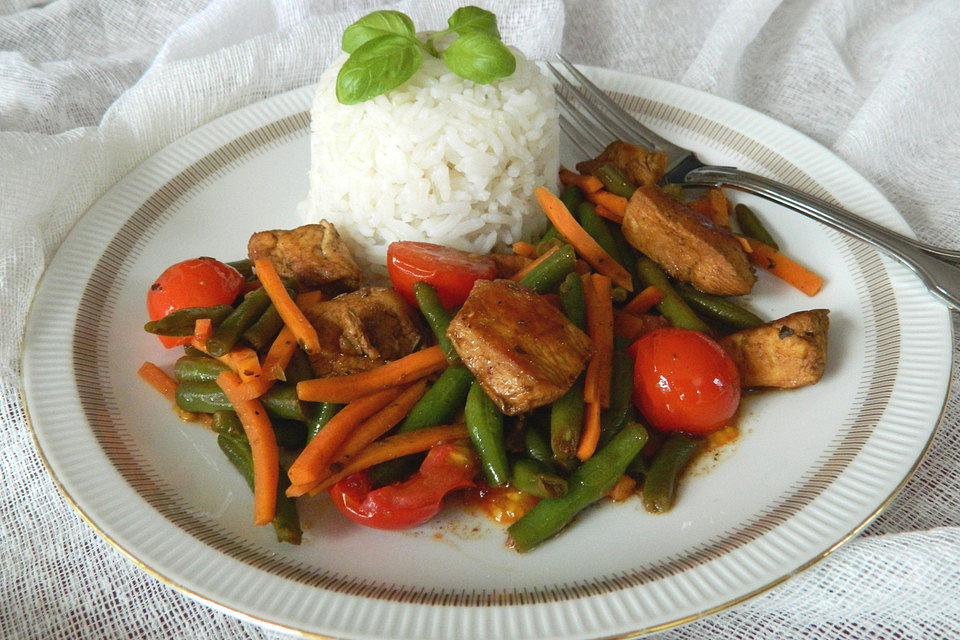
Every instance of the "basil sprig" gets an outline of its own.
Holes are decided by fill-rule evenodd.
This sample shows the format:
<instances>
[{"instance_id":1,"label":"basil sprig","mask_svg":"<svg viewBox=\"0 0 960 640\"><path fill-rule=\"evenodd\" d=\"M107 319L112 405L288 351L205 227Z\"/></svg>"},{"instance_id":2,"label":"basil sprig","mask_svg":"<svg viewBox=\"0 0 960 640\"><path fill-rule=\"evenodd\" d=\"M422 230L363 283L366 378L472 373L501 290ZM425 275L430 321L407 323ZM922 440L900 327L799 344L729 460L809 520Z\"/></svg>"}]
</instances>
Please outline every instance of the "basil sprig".
<instances>
[{"instance_id":1,"label":"basil sprig","mask_svg":"<svg viewBox=\"0 0 960 640\"><path fill-rule=\"evenodd\" d=\"M375 11L354 22L343 33L341 47L350 55L339 72L336 84L337 100L344 104L356 104L383 94L407 81L422 65L424 53L442 59L449 69L462 77L481 84L486 84L512 74L516 66L515 58L500 38L494 14L473 5L458 8L448 19L448 28L421 41L409 16L394 10Z\"/></svg>"}]
</instances>

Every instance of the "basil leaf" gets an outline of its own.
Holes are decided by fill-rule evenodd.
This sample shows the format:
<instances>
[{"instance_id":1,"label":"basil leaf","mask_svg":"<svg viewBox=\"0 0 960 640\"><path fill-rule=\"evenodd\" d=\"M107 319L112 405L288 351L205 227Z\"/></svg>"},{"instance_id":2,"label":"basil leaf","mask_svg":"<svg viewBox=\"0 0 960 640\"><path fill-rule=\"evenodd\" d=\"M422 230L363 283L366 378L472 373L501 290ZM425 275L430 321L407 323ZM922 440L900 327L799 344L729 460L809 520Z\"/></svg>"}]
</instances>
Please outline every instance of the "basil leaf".
<instances>
[{"instance_id":1,"label":"basil leaf","mask_svg":"<svg viewBox=\"0 0 960 640\"><path fill-rule=\"evenodd\" d=\"M469 31L454 40L442 53L443 60L450 69L462 77L481 84L489 83L496 79L508 76L514 72L516 65L515 58L503 42L489 34L479 31Z\"/></svg>"},{"instance_id":2,"label":"basil leaf","mask_svg":"<svg viewBox=\"0 0 960 640\"><path fill-rule=\"evenodd\" d=\"M356 49L346 61L338 73L336 85L336 97L341 104L356 104L380 95L398 86L407 80L420 68L423 58L419 45L402 36L396 35L386 35L368 41Z\"/></svg>"},{"instance_id":3,"label":"basil leaf","mask_svg":"<svg viewBox=\"0 0 960 640\"><path fill-rule=\"evenodd\" d=\"M448 20L449 29L457 32L458 34L463 35L470 31L479 31L499 39L500 35L497 28L496 17L493 13L475 6L466 6L458 9L452 14Z\"/></svg>"},{"instance_id":4,"label":"basil leaf","mask_svg":"<svg viewBox=\"0 0 960 640\"><path fill-rule=\"evenodd\" d=\"M391 10L379 10L364 16L349 26L343 33L341 46L344 51L351 54L364 44L372 40L388 35L397 35L416 39L415 27L410 17L400 12Z\"/></svg>"}]
</instances>

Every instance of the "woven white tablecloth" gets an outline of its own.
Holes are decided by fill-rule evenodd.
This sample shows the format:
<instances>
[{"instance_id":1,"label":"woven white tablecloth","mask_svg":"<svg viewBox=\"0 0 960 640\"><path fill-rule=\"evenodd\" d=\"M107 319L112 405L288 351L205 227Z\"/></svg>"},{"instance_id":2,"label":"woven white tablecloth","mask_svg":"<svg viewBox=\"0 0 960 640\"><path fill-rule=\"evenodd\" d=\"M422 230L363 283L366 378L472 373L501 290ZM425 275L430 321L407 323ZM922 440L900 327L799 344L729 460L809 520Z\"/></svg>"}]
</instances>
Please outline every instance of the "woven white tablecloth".
<instances>
[{"instance_id":1,"label":"woven white tablecloth","mask_svg":"<svg viewBox=\"0 0 960 640\"><path fill-rule=\"evenodd\" d=\"M26 0L0 1L0 468L0 638L283 638L200 604L150 577L94 533L61 496L35 453L19 393L19 348L26 312L42 270L79 215L120 177L163 146L216 117L266 97L313 82L337 52L341 29L365 12L388 5L406 12L423 28L439 28L458 3L312 0L242 0L196 1L62 0L45 4ZM658 77L729 98L769 114L826 145L875 184L891 200L922 239L960 249L960 2L956 0L599 0L502 0L477 3L496 11L505 40L541 60L560 50L575 61ZM896 501L859 536L823 561L771 591L714 617L661 633L657 638L960 638L960 404L955 384L941 429L925 461Z\"/></svg>"}]
</instances>

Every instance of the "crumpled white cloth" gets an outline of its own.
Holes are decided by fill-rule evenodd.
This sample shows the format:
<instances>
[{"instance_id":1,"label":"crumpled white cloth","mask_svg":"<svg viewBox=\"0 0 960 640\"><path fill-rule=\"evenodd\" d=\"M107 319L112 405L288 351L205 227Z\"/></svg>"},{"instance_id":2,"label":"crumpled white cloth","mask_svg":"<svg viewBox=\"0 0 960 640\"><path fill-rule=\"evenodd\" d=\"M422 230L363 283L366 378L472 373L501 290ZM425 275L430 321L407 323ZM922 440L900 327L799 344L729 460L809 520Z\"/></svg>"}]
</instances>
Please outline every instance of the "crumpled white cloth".
<instances>
[{"instance_id":1,"label":"crumpled white cloth","mask_svg":"<svg viewBox=\"0 0 960 640\"><path fill-rule=\"evenodd\" d=\"M157 150L207 121L268 96L313 82L337 52L341 30L364 12L387 6L403 10L427 28L438 28L458 3L313 0L198 0L117 2L16 0L0 5L0 353L0 638L274 638L285 637L202 605L151 578L95 534L62 498L34 452L19 392L19 343L32 292L44 267L78 216L119 178ZM668 3L651 0L499 0L477 2L497 13L504 39L537 59L561 51L575 61L663 78L726 97L771 115L828 146L881 189L924 240L960 249L960 4L955 0L673 0ZM659 634L657 638L960 638L960 407L955 384L940 431L924 463L896 501L865 532L820 563L769 592L716 616Z\"/></svg>"}]
</instances>

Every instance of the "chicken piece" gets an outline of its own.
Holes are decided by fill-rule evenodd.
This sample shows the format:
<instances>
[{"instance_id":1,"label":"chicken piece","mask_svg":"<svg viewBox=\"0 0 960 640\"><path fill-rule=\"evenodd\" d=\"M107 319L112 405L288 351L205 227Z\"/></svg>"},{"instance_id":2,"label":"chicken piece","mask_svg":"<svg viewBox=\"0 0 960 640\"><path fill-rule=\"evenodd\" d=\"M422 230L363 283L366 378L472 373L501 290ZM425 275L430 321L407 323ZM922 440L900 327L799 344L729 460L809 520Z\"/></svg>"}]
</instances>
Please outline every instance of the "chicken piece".
<instances>
[{"instance_id":1,"label":"chicken piece","mask_svg":"<svg viewBox=\"0 0 960 640\"><path fill-rule=\"evenodd\" d=\"M673 277L690 283L703 292L719 295L743 295L749 293L756 279L751 263L737 240L726 230L666 194L655 185L638 188L628 202L622 226L623 232L629 243L661 266Z\"/></svg>"},{"instance_id":2,"label":"chicken piece","mask_svg":"<svg viewBox=\"0 0 960 640\"><path fill-rule=\"evenodd\" d=\"M609 164L616 168L627 178L638 186L656 185L662 180L666 170L667 158L665 152L657 152L638 146L619 141L615 141L607 146L605 150L595 159L578 163L575 168L582 174L592 174L600 165Z\"/></svg>"},{"instance_id":3,"label":"chicken piece","mask_svg":"<svg viewBox=\"0 0 960 640\"><path fill-rule=\"evenodd\" d=\"M305 287L315 288L334 283L342 290L355 289L360 283L362 275L348 248L333 224L323 220L318 224L309 224L290 230L275 230L258 232L252 235L248 243L248 255L251 260L270 258L280 276L295 278Z\"/></svg>"},{"instance_id":4,"label":"chicken piece","mask_svg":"<svg viewBox=\"0 0 960 640\"><path fill-rule=\"evenodd\" d=\"M424 331L409 306L394 289L375 287L364 287L353 292L342 294L332 299L319 302L305 309L304 314L317 330L321 348L319 353L311 355L310 360L316 376L344 375L364 371L409 354L416 350L424 340Z\"/></svg>"},{"instance_id":5,"label":"chicken piece","mask_svg":"<svg viewBox=\"0 0 960 640\"><path fill-rule=\"evenodd\" d=\"M567 391L584 368L590 352L590 339L558 310L529 289L509 280L481 281L475 283L467 299L450 324L447 333L461 359L474 375L480 385L506 415L516 415L553 402Z\"/></svg>"},{"instance_id":6,"label":"chicken piece","mask_svg":"<svg viewBox=\"0 0 960 640\"><path fill-rule=\"evenodd\" d=\"M496 277L508 279L528 265L532 260L529 258L516 254L485 254L493 260L496 266Z\"/></svg>"},{"instance_id":7,"label":"chicken piece","mask_svg":"<svg viewBox=\"0 0 960 640\"><path fill-rule=\"evenodd\" d=\"M805 386L818 382L823 375L826 363L828 324L828 309L815 309L791 314L760 326L742 330L721 339L720 343L734 360L740 373L742 387L767 387L790 388Z\"/></svg>"}]
</instances>

